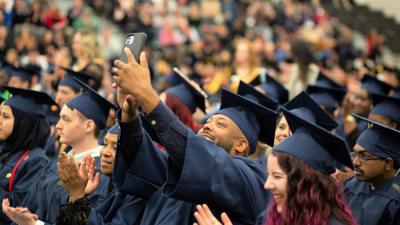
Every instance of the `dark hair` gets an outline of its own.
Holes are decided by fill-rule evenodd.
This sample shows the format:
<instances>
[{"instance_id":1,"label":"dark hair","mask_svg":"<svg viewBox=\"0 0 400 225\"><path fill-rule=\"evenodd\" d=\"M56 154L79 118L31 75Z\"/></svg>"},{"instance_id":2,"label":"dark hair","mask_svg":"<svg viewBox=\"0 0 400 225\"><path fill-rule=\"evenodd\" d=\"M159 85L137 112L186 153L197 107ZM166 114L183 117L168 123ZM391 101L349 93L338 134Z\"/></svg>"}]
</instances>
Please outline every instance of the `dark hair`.
<instances>
[{"instance_id":1,"label":"dark hair","mask_svg":"<svg viewBox=\"0 0 400 225\"><path fill-rule=\"evenodd\" d=\"M279 165L283 171L287 172L288 186L287 201L282 213L277 212L275 201L273 202L268 214L267 225L291 225L295 224L312 225L328 224L329 219L334 218L343 224L350 225L355 225L356 223L343 197L343 191L340 185L332 177L325 175L314 169L302 161L286 153L277 152L273 151L271 154L277 157Z\"/></svg>"}]
</instances>

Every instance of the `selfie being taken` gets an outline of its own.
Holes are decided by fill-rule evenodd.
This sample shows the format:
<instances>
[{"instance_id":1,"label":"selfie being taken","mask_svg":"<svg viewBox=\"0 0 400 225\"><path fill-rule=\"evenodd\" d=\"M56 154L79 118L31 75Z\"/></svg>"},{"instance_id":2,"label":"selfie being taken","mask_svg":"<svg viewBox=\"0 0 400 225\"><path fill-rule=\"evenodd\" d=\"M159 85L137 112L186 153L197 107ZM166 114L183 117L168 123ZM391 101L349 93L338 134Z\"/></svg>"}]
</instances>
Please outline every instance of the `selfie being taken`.
<instances>
[{"instance_id":1,"label":"selfie being taken","mask_svg":"<svg viewBox=\"0 0 400 225\"><path fill-rule=\"evenodd\" d=\"M396 40L400 35L400 2L389 0L243 0L0 0L0 133L0 225L326 225L400 225L400 48Z\"/></svg>"}]
</instances>

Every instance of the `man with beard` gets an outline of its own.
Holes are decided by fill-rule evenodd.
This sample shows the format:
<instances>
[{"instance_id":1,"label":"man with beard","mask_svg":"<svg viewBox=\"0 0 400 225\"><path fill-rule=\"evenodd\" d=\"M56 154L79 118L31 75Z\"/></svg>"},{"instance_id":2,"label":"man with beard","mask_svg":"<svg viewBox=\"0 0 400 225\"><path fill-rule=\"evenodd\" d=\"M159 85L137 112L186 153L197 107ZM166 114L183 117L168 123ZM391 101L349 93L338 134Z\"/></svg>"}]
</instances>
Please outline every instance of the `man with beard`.
<instances>
[{"instance_id":1,"label":"man with beard","mask_svg":"<svg viewBox=\"0 0 400 225\"><path fill-rule=\"evenodd\" d=\"M353 151L353 163L355 176L346 181L344 185L345 193L347 197L349 207L351 208L353 215L357 220L359 224L366 225L400 225L400 179L399 172L400 152L399 148L400 144L400 132L383 125L377 122L355 115L358 118L373 125L364 131L358 139Z\"/></svg>"},{"instance_id":2,"label":"man with beard","mask_svg":"<svg viewBox=\"0 0 400 225\"><path fill-rule=\"evenodd\" d=\"M151 85L149 72L146 59L143 53L138 64L129 49L124 49L128 59L128 64L117 60L113 71L115 80L120 89L119 93L125 92L127 101L123 105L130 104L131 110L122 110L121 121L121 137L117 154L115 173L113 177L120 186L123 191L139 197L144 197L148 199L148 207L143 215L142 224L193 224L194 203L206 202L218 212L226 211L230 213L231 217L235 224L254 224L257 217L264 209L268 199L268 193L263 190L263 183L266 178L265 169L256 161L246 157L255 151L258 139L272 146L277 113L243 97L227 91L222 91L222 101L220 110L209 118L204 126L197 135L181 123L161 101ZM143 133L137 111L137 106L141 106L161 143L166 149L166 155L152 147L147 135Z\"/></svg>"}]
</instances>

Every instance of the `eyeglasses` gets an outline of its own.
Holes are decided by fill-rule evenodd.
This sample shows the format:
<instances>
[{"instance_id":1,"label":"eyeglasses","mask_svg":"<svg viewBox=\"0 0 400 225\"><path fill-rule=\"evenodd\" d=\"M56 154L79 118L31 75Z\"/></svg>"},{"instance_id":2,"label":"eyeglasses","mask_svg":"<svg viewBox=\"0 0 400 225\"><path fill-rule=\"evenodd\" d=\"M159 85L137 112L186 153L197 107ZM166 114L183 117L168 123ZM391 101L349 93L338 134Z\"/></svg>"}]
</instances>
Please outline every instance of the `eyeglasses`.
<instances>
[{"instance_id":1,"label":"eyeglasses","mask_svg":"<svg viewBox=\"0 0 400 225\"><path fill-rule=\"evenodd\" d=\"M386 158L380 157L370 157L366 155L365 156L365 151L360 151L362 152L351 152L350 154L352 158L353 159L357 157L358 158L362 161L365 162L372 160L382 160Z\"/></svg>"}]
</instances>

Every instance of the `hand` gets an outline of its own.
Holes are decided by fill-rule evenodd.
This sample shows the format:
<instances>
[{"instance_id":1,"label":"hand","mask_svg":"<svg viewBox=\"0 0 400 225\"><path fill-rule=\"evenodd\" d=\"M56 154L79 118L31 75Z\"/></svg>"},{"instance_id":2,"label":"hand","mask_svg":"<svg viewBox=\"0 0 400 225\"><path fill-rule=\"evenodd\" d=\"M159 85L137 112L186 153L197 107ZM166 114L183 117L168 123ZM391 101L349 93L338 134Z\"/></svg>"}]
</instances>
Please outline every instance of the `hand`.
<instances>
[{"instance_id":1,"label":"hand","mask_svg":"<svg viewBox=\"0 0 400 225\"><path fill-rule=\"evenodd\" d=\"M198 225L233 225L226 213L222 213L221 216L222 223L220 223L212 213L211 211L206 204L202 204L204 205L197 205L197 210L194 215L197 221L198 222L193 224Z\"/></svg>"},{"instance_id":2,"label":"hand","mask_svg":"<svg viewBox=\"0 0 400 225\"><path fill-rule=\"evenodd\" d=\"M85 158L82 160L87 162L83 163L87 166L88 165L90 165L88 169L88 181L85 189L85 193L86 195L90 194L94 192L98 186L100 182L100 173L95 173L96 160L91 158L90 156ZM80 173L84 171L80 170ZM81 176L84 176L82 173ZM81 165L83 164L82 162ZM90 160L91 159L93 160Z\"/></svg>"},{"instance_id":3,"label":"hand","mask_svg":"<svg viewBox=\"0 0 400 225\"><path fill-rule=\"evenodd\" d=\"M70 201L72 202L85 196L85 189L87 185L88 181L88 170L92 161L84 159L80 165L79 168L74 159L73 156L67 154L63 152L58 159L58 171L60 179L62 182L65 189L70 195ZM88 166L86 163L90 163Z\"/></svg>"},{"instance_id":4,"label":"hand","mask_svg":"<svg viewBox=\"0 0 400 225\"><path fill-rule=\"evenodd\" d=\"M116 60L112 69L114 82L113 87L120 87L125 93L133 96L138 102L146 112L150 112L156 107L159 102L158 96L156 92L153 88L151 84L151 79L147 61L144 52L141 53L140 58L140 65L136 60L129 48L125 48L124 51L127 57L128 63L125 63L119 60Z\"/></svg>"},{"instance_id":5,"label":"hand","mask_svg":"<svg viewBox=\"0 0 400 225\"><path fill-rule=\"evenodd\" d=\"M122 119L121 117L122 122L128 122L133 120L137 118L138 114L138 106L139 106L137 102L132 95L126 93L125 91L118 87L117 92L117 99L119 106L122 110Z\"/></svg>"},{"instance_id":6,"label":"hand","mask_svg":"<svg viewBox=\"0 0 400 225\"><path fill-rule=\"evenodd\" d=\"M35 225L37 220L38 220L38 216L37 215L30 212L27 208L17 207L18 208L10 207L9 199L3 199L2 204L2 208L4 213L15 223L19 225Z\"/></svg>"},{"instance_id":7,"label":"hand","mask_svg":"<svg viewBox=\"0 0 400 225\"><path fill-rule=\"evenodd\" d=\"M350 93L347 93L343 101L343 116L344 118L350 114L351 101L351 97L352 93L348 92Z\"/></svg>"},{"instance_id":8,"label":"hand","mask_svg":"<svg viewBox=\"0 0 400 225\"><path fill-rule=\"evenodd\" d=\"M346 167L345 166L344 170L340 170L336 169L335 173L331 174L331 178L332 177L339 182L343 182L347 180L349 177L353 176L353 172L350 168Z\"/></svg>"}]
</instances>

